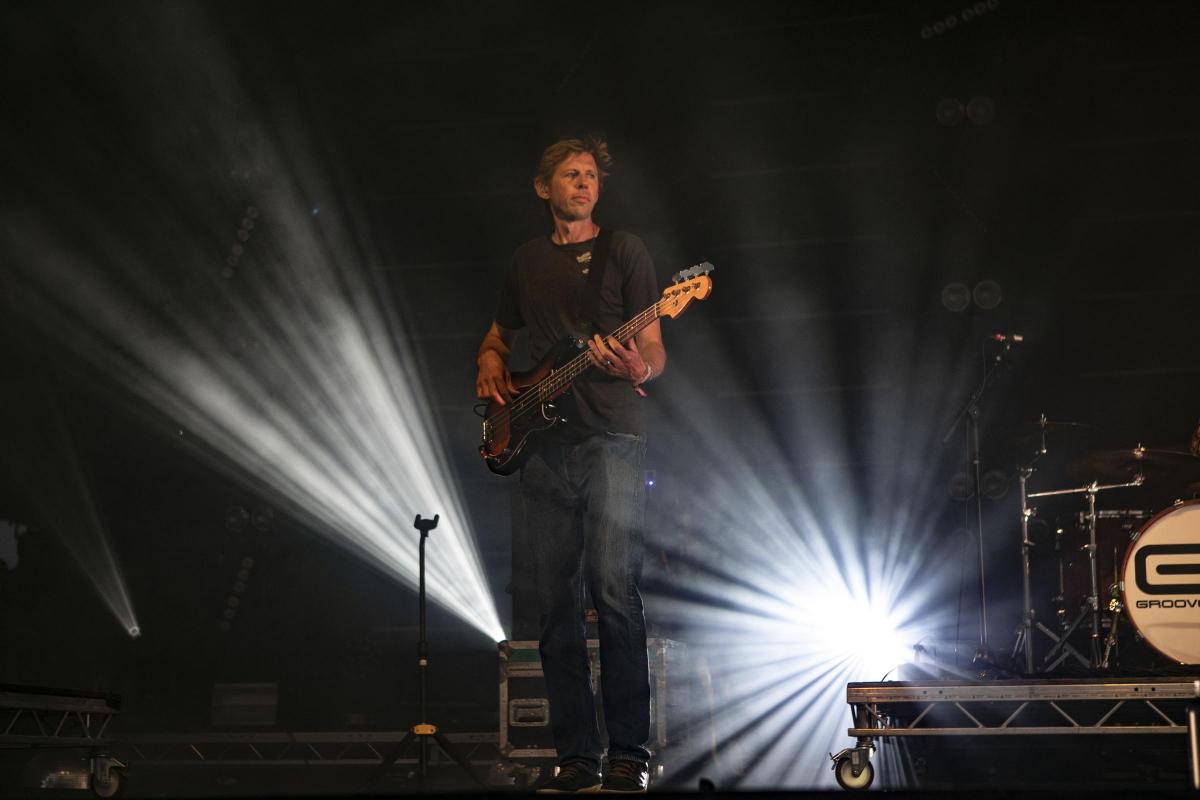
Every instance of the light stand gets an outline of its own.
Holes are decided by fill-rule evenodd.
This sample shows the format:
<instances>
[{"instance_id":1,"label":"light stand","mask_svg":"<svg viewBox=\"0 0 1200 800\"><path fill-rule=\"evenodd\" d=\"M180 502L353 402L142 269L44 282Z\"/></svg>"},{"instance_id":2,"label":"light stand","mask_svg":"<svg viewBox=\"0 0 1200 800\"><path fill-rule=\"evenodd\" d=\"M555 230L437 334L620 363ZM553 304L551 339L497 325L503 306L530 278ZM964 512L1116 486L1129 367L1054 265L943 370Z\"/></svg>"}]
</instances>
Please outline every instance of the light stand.
<instances>
[{"instance_id":1,"label":"light stand","mask_svg":"<svg viewBox=\"0 0 1200 800\"><path fill-rule=\"evenodd\" d=\"M437 527L440 515L436 515L431 519L424 519L418 514L413 524L420 533L419 548L419 606L418 639L419 719L383 759L367 782L367 788L377 782L387 770L415 744L417 748L418 768L417 774L418 788L424 791L427 774L429 746L435 746L459 765L474 782L484 788L488 788L475 774L470 764L439 731L436 725L427 721L427 672L429 664L428 642L426 636L426 581L425 554L426 542L430 531Z\"/></svg>"}]
</instances>

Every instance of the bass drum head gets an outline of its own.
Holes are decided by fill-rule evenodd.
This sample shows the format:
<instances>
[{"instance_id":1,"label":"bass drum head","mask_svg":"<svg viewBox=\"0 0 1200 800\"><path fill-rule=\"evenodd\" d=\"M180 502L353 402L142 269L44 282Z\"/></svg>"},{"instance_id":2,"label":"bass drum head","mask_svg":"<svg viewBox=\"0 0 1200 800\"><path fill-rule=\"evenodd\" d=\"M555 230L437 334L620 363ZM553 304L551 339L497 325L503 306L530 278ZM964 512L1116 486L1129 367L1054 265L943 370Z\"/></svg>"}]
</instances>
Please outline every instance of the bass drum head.
<instances>
[{"instance_id":1,"label":"bass drum head","mask_svg":"<svg viewBox=\"0 0 1200 800\"><path fill-rule=\"evenodd\" d=\"M1138 533L1127 553L1121 572L1126 612L1133 626L1153 648L1174 662L1185 664L1200 664L1200 500L1192 500L1164 511L1152 518Z\"/></svg>"}]
</instances>

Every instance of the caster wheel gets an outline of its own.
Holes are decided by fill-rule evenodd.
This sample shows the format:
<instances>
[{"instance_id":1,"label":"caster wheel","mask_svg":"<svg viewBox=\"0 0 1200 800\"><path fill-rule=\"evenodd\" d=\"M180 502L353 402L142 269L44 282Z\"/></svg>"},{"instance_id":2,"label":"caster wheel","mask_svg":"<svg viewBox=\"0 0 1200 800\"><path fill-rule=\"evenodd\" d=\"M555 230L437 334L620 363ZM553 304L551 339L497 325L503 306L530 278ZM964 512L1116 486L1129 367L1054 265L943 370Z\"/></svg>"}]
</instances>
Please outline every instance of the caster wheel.
<instances>
[{"instance_id":1,"label":"caster wheel","mask_svg":"<svg viewBox=\"0 0 1200 800\"><path fill-rule=\"evenodd\" d=\"M123 770L127 767L117 759L105 754L97 754L92 756L90 764L91 772L90 788L93 794L101 798L111 798L123 793L125 777Z\"/></svg>"},{"instance_id":2,"label":"caster wheel","mask_svg":"<svg viewBox=\"0 0 1200 800\"><path fill-rule=\"evenodd\" d=\"M91 790L97 797L104 798L111 798L117 795L122 787L122 779L121 772L117 770L109 770L107 780L101 780L94 776L91 782Z\"/></svg>"},{"instance_id":3,"label":"caster wheel","mask_svg":"<svg viewBox=\"0 0 1200 800\"><path fill-rule=\"evenodd\" d=\"M850 757L844 757L837 762L835 770L835 777L838 784L844 789L852 791L865 790L871 786L874 776L873 767L869 761L863 765L857 776L854 775L853 767Z\"/></svg>"}]
</instances>

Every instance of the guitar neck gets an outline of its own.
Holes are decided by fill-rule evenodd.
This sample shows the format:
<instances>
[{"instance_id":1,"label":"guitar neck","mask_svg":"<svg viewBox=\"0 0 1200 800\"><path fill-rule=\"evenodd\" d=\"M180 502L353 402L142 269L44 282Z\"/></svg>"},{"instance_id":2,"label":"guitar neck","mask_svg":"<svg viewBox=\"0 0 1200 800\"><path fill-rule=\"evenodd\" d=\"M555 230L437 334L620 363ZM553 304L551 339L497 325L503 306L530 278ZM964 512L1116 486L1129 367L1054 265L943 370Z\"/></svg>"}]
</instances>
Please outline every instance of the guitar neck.
<instances>
[{"instance_id":1,"label":"guitar neck","mask_svg":"<svg viewBox=\"0 0 1200 800\"><path fill-rule=\"evenodd\" d=\"M549 399L593 365L586 349L542 381L535 387L541 399ZM641 330L660 317L661 300L641 312L610 334L623 344L627 343Z\"/></svg>"}]
</instances>

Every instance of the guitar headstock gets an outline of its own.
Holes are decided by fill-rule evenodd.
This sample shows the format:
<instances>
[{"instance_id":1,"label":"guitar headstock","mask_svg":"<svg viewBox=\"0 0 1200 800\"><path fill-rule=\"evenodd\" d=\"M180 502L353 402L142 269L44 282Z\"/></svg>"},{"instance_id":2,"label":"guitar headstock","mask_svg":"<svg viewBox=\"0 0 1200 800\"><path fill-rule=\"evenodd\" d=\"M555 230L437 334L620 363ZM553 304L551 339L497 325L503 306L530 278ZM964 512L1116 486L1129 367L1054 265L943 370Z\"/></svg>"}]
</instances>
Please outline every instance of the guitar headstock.
<instances>
[{"instance_id":1,"label":"guitar headstock","mask_svg":"<svg viewBox=\"0 0 1200 800\"><path fill-rule=\"evenodd\" d=\"M659 316L677 317L692 301L705 299L711 291L712 281L709 275L715 268L712 264L706 261L676 273L673 277L674 284L665 290L659 304Z\"/></svg>"},{"instance_id":2,"label":"guitar headstock","mask_svg":"<svg viewBox=\"0 0 1200 800\"><path fill-rule=\"evenodd\" d=\"M672 276L672 281L678 283L707 274L715 270L715 266L708 261L704 261L689 268L678 272Z\"/></svg>"}]
</instances>

